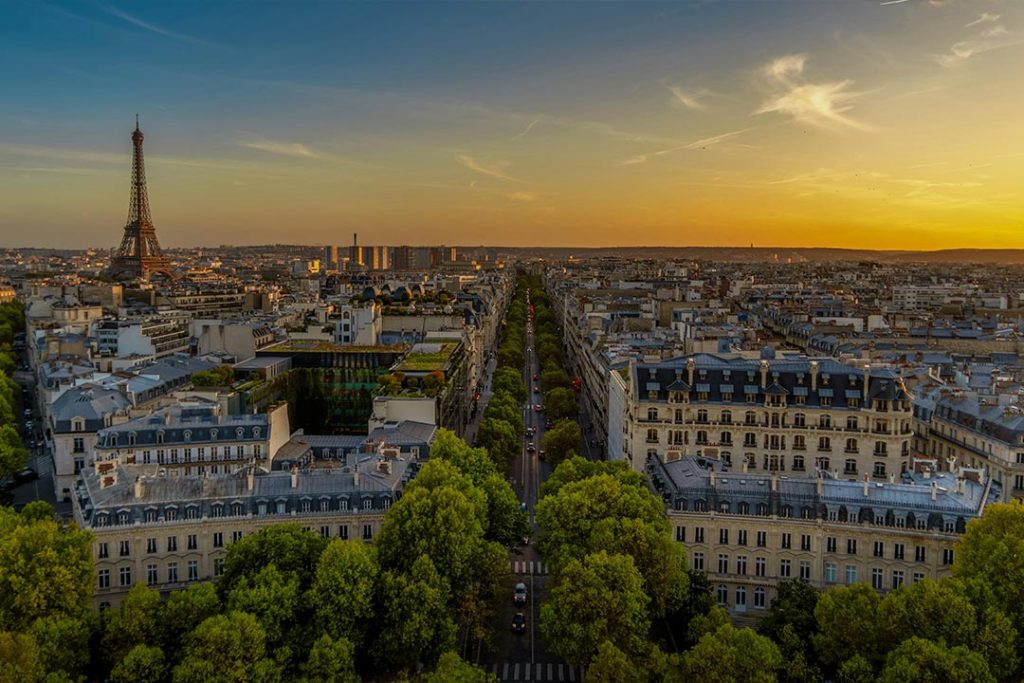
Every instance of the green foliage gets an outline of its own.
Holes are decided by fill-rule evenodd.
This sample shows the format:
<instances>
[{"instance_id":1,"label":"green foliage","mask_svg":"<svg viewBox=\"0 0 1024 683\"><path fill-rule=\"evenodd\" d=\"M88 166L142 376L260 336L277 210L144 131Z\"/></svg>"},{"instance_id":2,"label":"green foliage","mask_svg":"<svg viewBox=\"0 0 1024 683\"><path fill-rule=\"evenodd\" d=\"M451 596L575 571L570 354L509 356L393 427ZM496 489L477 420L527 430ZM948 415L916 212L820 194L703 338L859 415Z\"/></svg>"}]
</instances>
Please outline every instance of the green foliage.
<instances>
[{"instance_id":1,"label":"green foliage","mask_svg":"<svg viewBox=\"0 0 1024 683\"><path fill-rule=\"evenodd\" d=\"M273 564L281 573L293 573L298 577L300 590L305 590L311 584L318 560L327 541L315 533L304 530L298 524L283 524L264 528L229 545L223 572L216 585L222 596L227 596L243 578L253 578L267 566Z\"/></svg>"},{"instance_id":2,"label":"green foliage","mask_svg":"<svg viewBox=\"0 0 1024 683\"><path fill-rule=\"evenodd\" d=\"M45 668L39 653L35 640L28 634L0 631L0 683L34 683L42 680L45 674Z\"/></svg>"},{"instance_id":3,"label":"green foliage","mask_svg":"<svg viewBox=\"0 0 1024 683\"><path fill-rule=\"evenodd\" d=\"M813 639L821 661L826 665L837 666L851 657L859 655L872 664L880 660L882 644L877 626L880 601L878 594L867 584L854 584L849 586L833 588L821 595L815 608L815 616L819 631Z\"/></svg>"},{"instance_id":4,"label":"green foliage","mask_svg":"<svg viewBox=\"0 0 1024 683\"><path fill-rule=\"evenodd\" d=\"M983 657L961 646L949 649L925 639L914 636L904 641L888 655L885 666L879 679L882 683L995 683L996 679L992 675Z\"/></svg>"},{"instance_id":5,"label":"green foliage","mask_svg":"<svg viewBox=\"0 0 1024 683\"><path fill-rule=\"evenodd\" d=\"M445 652L439 659L436 668L424 678L424 683L498 683L498 677L487 673L478 667L472 665L462 659L454 652Z\"/></svg>"},{"instance_id":6,"label":"green foliage","mask_svg":"<svg viewBox=\"0 0 1024 683\"><path fill-rule=\"evenodd\" d=\"M241 683L249 681L275 681L281 679L276 664L271 660L265 659L266 649L265 634L256 617L242 612L231 612L211 617L198 626L189 638L185 659L174 669L173 676L174 683Z\"/></svg>"},{"instance_id":7,"label":"green foliage","mask_svg":"<svg viewBox=\"0 0 1024 683\"><path fill-rule=\"evenodd\" d=\"M111 662L117 662L123 659L135 646L159 643L162 634L161 623L162 604L160 594L139 582L128 592L119 609L107 622L103 640L104 651Z\"/></svg>"},{"instance_id":8,"label":"green foliage","mask_svg":"<svg viewBox=\"0 0 1024 683\"><path fill-rule=\"evenodd\" d=\"M512 425L506 421L486 416L480 423L477 434L477 444L489 453L494 462L502 472L508 472L515 458L521 451L521 445L520 436Z\"/></svg>"},{"instance_id":9,"label":"green foliage","mask_svg":"<svg viewBox=\"0 0 1024 683\"><path fill-rule=\"evenodd\" d=\"M571 380L568 374L561 368L551 370L547 370L541 373L539 377L542 390L548 392L556 388L571 389Z\"/></svg>"},{"instance_id":10,"label":"green foliage","mask_svg":"<svg viewBox=\"0 0 1024 683\"><path fill-rule=\"evenodd\" d=\"M165 679L167 667L166 659L160 647L141 644L132 648L122 660L118 662L111 672L110 683L160 683Z\"/></svg>"},{"instance_id":11,"label":"green foliage","mask_svg":"<svg viewBox=\"0 0 1024 683\"><path fill-rule=\"evenodd\" d=\"M4 477L20 471L25 465L28 457L28 453L15 426L12 422L0 425L0 477Z\"/></svg>"},{"instance_id":12,"label":"green foliage","mask_svg":"<svg viewBox=\"0 0 1024 683\"><path fill-rule=\"evenodd\" d=\"M545 394L544 399L545 408L548 418L555 421L568 420L576 416L578 407L575 393L569 389L559 387L552 389Z\"/></svg>"},{"instance_id":13,"label":"green foliage","mask_svg":"<svg viewBox=\"0 0 1024 683\"><path fill-rule=\"evenodd\" d=\"M358 647L364 643L367 629L374 619L374 587L379 573L373 549L361 542L336 539L329 544L320 557L315 577L309 596L319 631L338 641L346 641Z\"/></svg>"},{"instance_id":14,"label":"green foliage","mask_svg":"<svg viewBox=\"0 0 1024 683\"><path fill-rule=\"evenodd\" d=\"M748 628L737 629L730 624L725 624L712 633L705 634L683 657L683 669L690 679L710 683L731 683L735 682L772 683L778 679L777 673L783 663L781 653L772 641Z\"/></svg>"},{"instance_id":15,"label":"green foliage","mask_svg":"<svg viewBox=\"0 0 1024 683\"><path fill-rule=\"evenodd\" d=\"M221 365L209 370L197 372L192 375L192 382L194 386L201 387L230 386L234 381L235 375L233 367L229 365Z\"/></svg>"},{"instance_id":16,"label":"green foliage","mask_svg":"<svg viewBox=\"0 0 1024 683\"><path fill-rule=\"evenodd\" d=\"M997 603L1011 620L1019 633L1024 633L1024 501L1016 500L1011 503L988 504L982 517L971 521L957 545L954 575L964 579L980 579L990 588Z\"/></svg>"},{"instance_id":17,"label":"green foliage","mask_svg":"<svg viewBox=\"0 0 1024 683\"><path fill-rule=\"evenodd\" d=\"M38 619L30 626L28 633L34 638L40 658L46 671L52 674L62 674L73 680L82 672L87 670L90 660L90 637L96 625L96 620L92 614L84 614L80 617L52 616Z\"/></svg>"},{"instance_id":18,"label":"green foliage","mask_svg":"<svg viewBox=\"0 0 1024 683\"><path fill-rule=\"evenodd\" d=\"M600 644L586 672L584 683L646 683L648 679L648 673L640 667L611 642L606 640Z\"/></svg>"},{"instance_id":19,"label":"green foliage","mask_svg":"<svg viewBox=\"0 0 1024 683\"><path fill-rule=\"evenodd\" d=\"M580 426L574 421L564 420L555 424L553 428L544 433L540 446L545 450L547 460L556 466L563 461L575 454L582 440L582 432Z\"/></svg>"},{"instance_id":20,"label":"green foliage","mask_svg":"<svg viewBox=\"0 0 1024 683\"><path fill-rule=\"evenodd\" d=\"M343 638L335 640L329 634L324 634L314 643L304 668L308 683L359 683L360 677L356 674L354 661L355 649L351 643Z\"/></svg>"},{"instance_id":21,"label":"green foliage","mask_svg":"<svg viewBox=\"0 0 1024 683\"><path fill-rule=\"evenodd\" d=\"M256 617L265 634L267 646L274 648L284 644L286 634L301 616L299 579L296 572L283 573L272 563L264 567L254 576L242 576L228 596L227 610L247 613Z\"/></svg>"},{"instance_id":22,"label":"green foliage","mask_svg":"<svg viewBox=\"0 0 1024 683\"><path fill-rule=\"evenodd\" d=\"M79 617L87 609L93 588L94 572L91 548L92 534L73 525L61 525L51 518L41 519L16 514L10 508L0 508L0 630L24 631L36 619L48 617Z\"/></svg>"},{"instance_id":23,"label":"green foliage","mask_svg":"<svg viewBox=\"0 0 1024 683\"><path fill-rule=\"evenodd\" d=\"M523 402L527 399L528 393L527 387L523 379L522 370L518 370L512 367L499 367L494 372L491 385L494 392L506 392L510 394L519 402Z\"/></svg>"},{"instance_id":24,"label":"green foliage","mask_svg":"<svg viewBox=\"0 0 1024 683\"><path fill-rule=\"evenodd\" d=\"M799 579L779 581L775 598L770 606L767 614L759 624L758 631L780 645L784 639L782 632L786 631L785 639L789 645L799 645L799 650L786 652L788 661L799 655L807 661L814 661L814 655L811 638L817 631L815 612L820 592L807 581Z\"/></svg>"}]
</instances>

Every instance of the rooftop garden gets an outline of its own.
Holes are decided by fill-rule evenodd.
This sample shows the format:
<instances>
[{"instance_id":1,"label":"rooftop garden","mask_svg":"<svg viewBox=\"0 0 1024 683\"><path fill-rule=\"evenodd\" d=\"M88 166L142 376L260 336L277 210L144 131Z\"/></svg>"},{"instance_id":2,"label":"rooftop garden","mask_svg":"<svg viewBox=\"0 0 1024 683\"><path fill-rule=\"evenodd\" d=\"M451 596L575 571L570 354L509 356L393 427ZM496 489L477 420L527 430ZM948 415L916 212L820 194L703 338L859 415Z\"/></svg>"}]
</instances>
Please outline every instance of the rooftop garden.
<instances>
[{"instance_id":1,"label":"rooftop garden","mask_svg":"<svg viewBox=\"0 0 1024 683\"><path fill-rule=\"evenodd\" d=\"M414 372L418 373L443 372L451 356L457 347L459 342L440 342L440 349L436 352L426 352L413 350L404 357L395 369L396 372Z\"/></svg>"},{"instance_id":2,"label":"rooftop garden","mask_svg":"<svg viewBox=\"0 0 1024 683\"><path fill-rule=\"evenodd\" d=\"M281 343L261 350L279 352L332 352L355 353L368 353L387 352L398 353L408 348L406 344L378 345L367 346L363 345L353 345L317 340L288 340Z\"/></svg>"}]
</instances>

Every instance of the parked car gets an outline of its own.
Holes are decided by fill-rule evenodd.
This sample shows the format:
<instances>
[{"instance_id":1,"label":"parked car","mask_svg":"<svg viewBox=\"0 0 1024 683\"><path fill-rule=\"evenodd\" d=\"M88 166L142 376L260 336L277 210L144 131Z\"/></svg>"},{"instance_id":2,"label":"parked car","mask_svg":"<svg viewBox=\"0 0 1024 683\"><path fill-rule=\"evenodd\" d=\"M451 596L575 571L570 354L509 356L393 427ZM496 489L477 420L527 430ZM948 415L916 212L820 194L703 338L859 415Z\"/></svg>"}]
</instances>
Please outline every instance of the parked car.
<instances>
[{"instance_id":1,"label":"parked car","mask_svg":"<svg viewBox=\"0 0 1024 683\"><path fill-rule=\"evenodd\" d=\"M529 453L533 453L536 451L536 447L534 443L533 442L529 442L526 447L527 452Z\"/></svg>"},{"instance_id":2,"label":"parked car","mask_svg":"<svg viewBox=\"0 0 1024 683\"><path fill-rule=\"evenodd\" d=\"M514 592L514 604L520 606L525 605L527 601L528 593L525 583L520 582L515 585Z\"/></svg>"},{"instance_id":3,"label":"parked car","mask_svg":"<svg viewBox=\"0 0 1024 683\"><path fill-rule=\"evenodd\" d=\"M538 456L540 460L544 460L545 458L545 453L543 449L540 449Z\"/></svg>"},{"instance_id":4,"label":"parked car","mask_svg":"<svg viewBox=\"0 0 1024 683\"><path fill-rule=\"evenodd\" d=\"M512 632L519 634L524 633L526 629L526 621L523 613L516 613L512 620Z\"/></svg>"},{"instance_id":5,"label":"parked car","mask_svg":"<svg viewBox=\"0 0 1024 683\"><path fill-rule=\"evenodd\" d=\"M14 475L15 479L18 483L25 483L36 480L39 476L37 471L31 467L26 467Z\"/></svg>"}]
</instances>

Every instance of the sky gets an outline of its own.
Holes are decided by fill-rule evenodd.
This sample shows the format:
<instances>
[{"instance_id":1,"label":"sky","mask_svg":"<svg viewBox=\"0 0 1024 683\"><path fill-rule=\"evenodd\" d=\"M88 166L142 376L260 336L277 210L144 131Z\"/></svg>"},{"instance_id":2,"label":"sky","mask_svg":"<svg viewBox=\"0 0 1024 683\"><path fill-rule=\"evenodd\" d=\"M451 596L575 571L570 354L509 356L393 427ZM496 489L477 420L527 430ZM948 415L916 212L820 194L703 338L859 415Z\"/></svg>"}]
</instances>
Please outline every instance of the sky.
<instances>
[{"instance_id":1,"label":"sky","mask_svg":"<svg viewBox=\"0 0 1024 683\"><path fill-rule=\"evenodd\" d=\"M128 210L131 142L136 112L142 121L151 209L164 246L279 243L349 244L355 232L361 243L543 246L694 245L819 246L886 249L1024 248L1024 3L1019 0L866 0L516 3L150 2L0 0L0 246L109 247L118 245Z\"/></svg>"}]
</instances>

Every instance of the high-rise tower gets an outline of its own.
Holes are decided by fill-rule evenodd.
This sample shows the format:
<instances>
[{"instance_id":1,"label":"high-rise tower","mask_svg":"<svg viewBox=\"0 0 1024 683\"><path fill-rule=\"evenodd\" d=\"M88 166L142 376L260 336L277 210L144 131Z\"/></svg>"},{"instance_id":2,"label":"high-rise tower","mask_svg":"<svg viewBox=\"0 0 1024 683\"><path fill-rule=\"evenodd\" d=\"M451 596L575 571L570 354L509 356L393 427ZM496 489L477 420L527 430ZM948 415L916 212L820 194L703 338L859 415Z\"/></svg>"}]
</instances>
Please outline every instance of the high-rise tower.
<instances>
[{"instance_id":1,"label":"high-rise tower","mask_svg":"<svg viewBox=\"0 0 1024 683\"><path fill-rule=\"evenodd\" d=\"M129 212L122 241L113 259L108 274L122 278L140 277L155 273L171 274L169 261L163 254L157 239L154 226L151 218L146 185L143 152L144 135L139 128L137 116L136 127L131 136L133 145L132 184Z\"/></svg>"}]
</instances>

